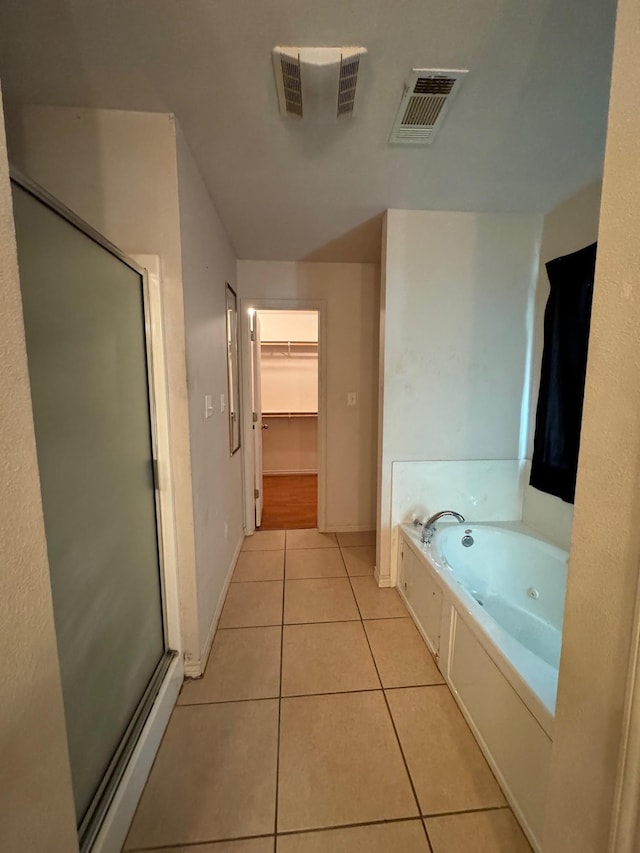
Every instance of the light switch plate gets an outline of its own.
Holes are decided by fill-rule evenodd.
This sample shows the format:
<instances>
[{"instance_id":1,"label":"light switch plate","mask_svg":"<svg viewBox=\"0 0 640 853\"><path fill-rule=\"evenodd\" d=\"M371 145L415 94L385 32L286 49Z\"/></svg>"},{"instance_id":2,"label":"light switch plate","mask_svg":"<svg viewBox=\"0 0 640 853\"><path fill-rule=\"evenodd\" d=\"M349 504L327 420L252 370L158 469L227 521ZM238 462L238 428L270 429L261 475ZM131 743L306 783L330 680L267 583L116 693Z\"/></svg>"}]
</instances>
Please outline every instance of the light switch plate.
<instances>
[{"instance_id":1,"label":"light switch plate","mask_svg":"<svg viewBox=\"0 0 640 853\"><path fill-rule=\"evenodd\" d=\"M212 395L206 394L204 400L204 413L205 419L211 418L214 412L213 399Z\"/></svg>"},{"instance_id":2,"label":"light switch plate","mask_svg":"<svg viewBox=\"0 0 640 853\"><path fill-rule=\"evenodd\" d=\"M357 404L357 394L355 391L347 392L347 407L355 407Z\"/></svg>"}]
</instances>

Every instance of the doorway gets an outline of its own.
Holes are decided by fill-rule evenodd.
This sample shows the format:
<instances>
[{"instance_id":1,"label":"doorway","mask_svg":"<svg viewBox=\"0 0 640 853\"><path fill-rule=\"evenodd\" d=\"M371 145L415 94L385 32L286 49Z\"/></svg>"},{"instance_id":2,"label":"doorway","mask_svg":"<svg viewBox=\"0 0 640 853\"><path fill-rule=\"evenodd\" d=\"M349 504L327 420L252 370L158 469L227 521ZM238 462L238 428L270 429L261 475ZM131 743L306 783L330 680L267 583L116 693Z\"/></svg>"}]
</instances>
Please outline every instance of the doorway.
<instances>
[{"instance_id":1,"label":"doorway","mask_svg":"<svg viewBox=\"0 0 640 853\"><path fill-rule=\"evenodd\" d=\"M254 454L256 466L256 528L263 530L317 528L318 524L318 468L319 372L319 312L315 310L289 309L260 310L252 314L252 383Z\"/></svg>"}]
</instances>

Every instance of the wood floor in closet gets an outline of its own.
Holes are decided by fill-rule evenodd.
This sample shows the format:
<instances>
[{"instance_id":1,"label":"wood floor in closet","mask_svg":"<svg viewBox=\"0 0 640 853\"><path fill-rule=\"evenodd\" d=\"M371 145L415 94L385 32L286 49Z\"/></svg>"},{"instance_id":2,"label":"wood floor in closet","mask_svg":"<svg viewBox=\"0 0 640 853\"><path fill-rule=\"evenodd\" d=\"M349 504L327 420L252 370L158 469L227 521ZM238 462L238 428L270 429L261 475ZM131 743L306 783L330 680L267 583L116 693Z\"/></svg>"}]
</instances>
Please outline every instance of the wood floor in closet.
<instances>
[{"instance_id":1,"label":"wood floor in closet","mask_svg":"<svg viewBox=\"0 0 640 853\"><path fill-rule=\"evenodd\" d=\"M317 474L309 475L264 475L263 492L264 500L261 530L305 529L317 527Z\"/></svg>"}]
</instances>

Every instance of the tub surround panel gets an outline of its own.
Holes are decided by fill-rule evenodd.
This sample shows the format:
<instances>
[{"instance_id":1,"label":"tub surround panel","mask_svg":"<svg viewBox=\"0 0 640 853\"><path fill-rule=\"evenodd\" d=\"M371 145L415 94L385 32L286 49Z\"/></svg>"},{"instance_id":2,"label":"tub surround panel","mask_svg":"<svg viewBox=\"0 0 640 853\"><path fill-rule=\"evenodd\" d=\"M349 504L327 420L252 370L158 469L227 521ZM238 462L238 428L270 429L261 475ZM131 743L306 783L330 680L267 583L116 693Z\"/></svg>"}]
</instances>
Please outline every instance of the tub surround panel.
<instances>
[{"instance_id":1,"label":"tub surround panel","mask_svg":"<svg viewBox=\"0 0 640 853\"><path fill-rule=\"evenodd\" d=\"M441 509L453 509L463 514L468 521L518 521L521 516L520 464L517 459L498 460L395 461L392 466L391 509L391 522L390 537L392 557L389 576L391 585L395 585L397 577L397 566L398 524L411 523L414 517L422 519Z\"/></svg>"}]
</instances>

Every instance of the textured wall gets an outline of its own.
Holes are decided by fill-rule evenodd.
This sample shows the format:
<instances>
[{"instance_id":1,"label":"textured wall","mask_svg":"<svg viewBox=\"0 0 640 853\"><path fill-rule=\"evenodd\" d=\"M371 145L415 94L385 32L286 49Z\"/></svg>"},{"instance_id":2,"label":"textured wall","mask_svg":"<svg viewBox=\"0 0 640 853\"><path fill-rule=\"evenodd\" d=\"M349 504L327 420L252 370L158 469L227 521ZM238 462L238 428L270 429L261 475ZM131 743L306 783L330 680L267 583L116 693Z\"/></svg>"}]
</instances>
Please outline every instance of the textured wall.
<instances>
[{"instance_id":1,"label":"textured wall","mask_svg":"<svg viewBox=\"0 0 640 853\"><path fill-rule=\"evenodd\" d=\"M221 608L225 582L243 535L242 468L241 452L230 457L229 440L227 361L226 342L226 282L236 289L236 258L225 231L206 189L185 138L178 126L176 130L182 270L188 386L189 416L196 567L199 658L189 659L189 674L196 674L194 667L203 669L215 619ZM214 415L208 419L204 417L204 394L212 394L214 402ZM227 401L226 411L221 413L219 403L221 393Z\"/></svg>"},{"instance_id":2,"label":"textured wall","mask_svg":"<svg viewBox=\"0 0 640 853\"><path fill-rule=\"evenodd\" d=\"M620 0L616 35L595 286L587 380L571 552L547 820L544 842L544 853L603 853L607 848L620 739L631 626L636 599L640 550L640 239L640 65L637 46L640 41L640 7L635 0Z\"/></svg>"},{"instance_id":3,"label":"textured wall","mask_svg":"<svg viewBox=\"0 0 640 853\"><path fill-rule=\"evenodd\" d=\"M0 110L0 556L0 706L1 710L0 775L0 849L28 853L77 850L75 819L58 662L31 407L3 121Z\"/></svg>"}]
</instances>

